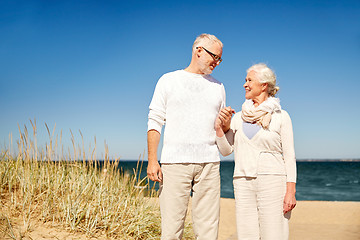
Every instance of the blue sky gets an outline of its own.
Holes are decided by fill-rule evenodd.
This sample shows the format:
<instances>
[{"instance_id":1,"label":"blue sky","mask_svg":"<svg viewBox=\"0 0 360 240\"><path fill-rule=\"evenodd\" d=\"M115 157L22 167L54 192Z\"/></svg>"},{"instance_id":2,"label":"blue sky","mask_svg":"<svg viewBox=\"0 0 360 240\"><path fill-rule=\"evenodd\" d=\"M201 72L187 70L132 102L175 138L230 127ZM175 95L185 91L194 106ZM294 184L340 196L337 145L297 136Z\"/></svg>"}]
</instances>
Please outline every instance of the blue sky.
<instances>
[{"instance_id":1,"label":"blue sky","mask_svg":"<svg viewBox=\"0 0 360 240\"><path fill-rule=\"evenodd\" d=\"M148 107L158 78L166 72L185 68L190 62L192 44L196 36L202 33L215 34L224 44L223 61L212 75L224 83L227 95L227 104L239 111L244 99L243 84L247 68L255 63L264 62L275 70L280 88L279 96L283 107L289 112L293 122L297 158L360 158L360 106L360 1L163 1L30 1L0 1L0 8L0 142L1 146L9 146L9 133L13 134L13 146L18 138L18 125L31 127L29 119L36 119L38 130L38 144L43 145L48 141L45 123L52 129L56 126L55 135L59 135L62 129L62 142L66 148L71 144L70 128L74 134L76 142L81 142L80 130L84 137L86 150L93 144L96 135L98 157L104 152L104 141L108 144L110 156L125 159L138 159L146 150L146 136Z\"/></svg>"}]
</instances>

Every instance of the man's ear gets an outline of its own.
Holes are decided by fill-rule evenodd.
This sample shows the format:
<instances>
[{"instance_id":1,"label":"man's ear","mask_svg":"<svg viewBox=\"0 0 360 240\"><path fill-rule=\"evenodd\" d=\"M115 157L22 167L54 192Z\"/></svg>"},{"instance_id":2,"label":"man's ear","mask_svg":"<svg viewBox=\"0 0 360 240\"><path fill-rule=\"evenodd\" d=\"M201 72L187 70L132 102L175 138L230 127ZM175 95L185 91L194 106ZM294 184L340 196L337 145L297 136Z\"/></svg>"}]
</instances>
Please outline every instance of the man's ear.
<instances>
[{"instance_id":1,"label":"man's ear","mask_svg":"<svg viewBox=\"0 0 360 240\"><path fill-rule=\"evenodd\" d=\"M195 52L196 54L200 54L202 50L202 48L198 46L197 48L196 46Z\"/></svg>"}]
</instances>

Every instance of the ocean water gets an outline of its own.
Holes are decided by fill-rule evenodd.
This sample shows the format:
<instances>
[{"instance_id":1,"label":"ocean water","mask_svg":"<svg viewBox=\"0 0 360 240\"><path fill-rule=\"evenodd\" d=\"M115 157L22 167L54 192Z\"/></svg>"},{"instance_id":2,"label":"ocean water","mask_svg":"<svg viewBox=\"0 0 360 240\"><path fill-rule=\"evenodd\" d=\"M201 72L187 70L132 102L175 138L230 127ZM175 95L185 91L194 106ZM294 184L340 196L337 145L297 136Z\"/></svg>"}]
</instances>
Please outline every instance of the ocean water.
<instances>
[{"instance_id":1,"label":"ocean water","mask_svg":"<svg viewBox=\"0 0 360 240\"><path fill-rule=\"evenodd\" d=\"M302 161L297 163L297 189L296 196L297 200L308 200L331 201L360 201L360 162L327 161L316 162L312 161ZM226 198L234 198L232 178L234 167L234 161L222 161L220 165L221 185L221 197ZM137 162L135 161L121 161L119 167L126 171L133 173L133 168L136 168ZM144 162L141 177L146 177L146 172L147 162Z\"/></svg>"}]
</instances>

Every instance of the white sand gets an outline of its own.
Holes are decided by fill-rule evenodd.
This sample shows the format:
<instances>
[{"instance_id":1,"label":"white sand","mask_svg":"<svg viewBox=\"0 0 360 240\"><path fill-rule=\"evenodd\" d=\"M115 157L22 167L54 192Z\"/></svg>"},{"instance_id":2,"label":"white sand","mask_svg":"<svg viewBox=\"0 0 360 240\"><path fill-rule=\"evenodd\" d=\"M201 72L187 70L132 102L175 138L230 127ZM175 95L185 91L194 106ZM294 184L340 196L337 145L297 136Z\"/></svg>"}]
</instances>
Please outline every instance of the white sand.
<instances>
[{"instance_id":1,"label":"white sand","mask_svg":"<svg viewBox=\"0 0 360 240\"><path fill-rule=\"evenodd\" d=\"M296 206L292 213L290 224L290 240L360 240L360 202L337 202L315 201L298 201ZM236 240L235 211L235 204L234 199L221 199L221 213L219 236L219 240Z\"/></svg>"}]
</instances>

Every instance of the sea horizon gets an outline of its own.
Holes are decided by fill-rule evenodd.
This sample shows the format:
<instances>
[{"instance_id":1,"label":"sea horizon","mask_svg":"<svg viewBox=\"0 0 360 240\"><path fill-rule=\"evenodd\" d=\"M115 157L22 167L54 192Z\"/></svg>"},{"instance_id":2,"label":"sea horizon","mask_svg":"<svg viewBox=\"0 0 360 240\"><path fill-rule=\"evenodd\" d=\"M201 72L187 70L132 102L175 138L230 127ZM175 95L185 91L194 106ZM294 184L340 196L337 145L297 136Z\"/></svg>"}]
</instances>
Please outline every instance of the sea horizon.
<instances>
[{"instance_id":1,"label":"sea horizon","mask_svg":"<svg viewBox=\"0 0 360 240\"><path fill-rule=\"evenodd\" d=\"M360 159L302 159L297 161L297 187L296 198L300 201L304 200L317 201L360 201ZM233 183L232 185L235 162L232 160L222 160L220 164L221 190L221 197L226 198L234 198ZM139 164L139 168L142 162L142 169L140 175L141 178L146 177L146 170L148 161L140 162L138 163L138 160L119 160L119 167L128 173L133 174L133 169ZM158 183L156 183L156 190L158 187Z\"/></svg>"}]
</instances>

